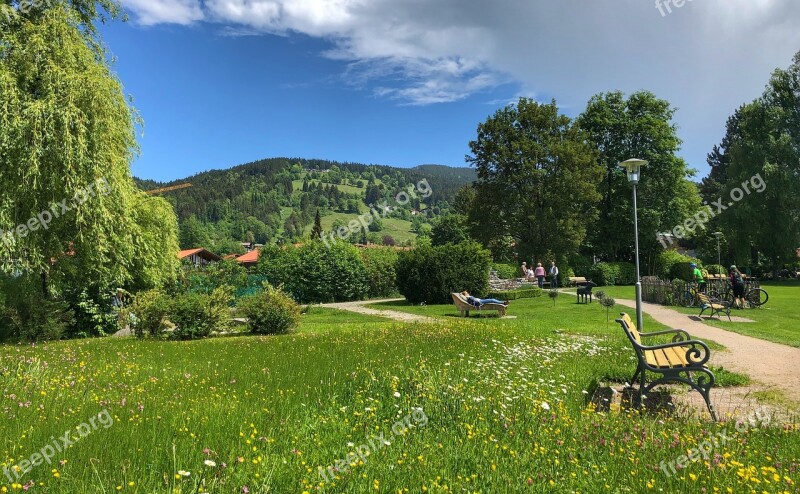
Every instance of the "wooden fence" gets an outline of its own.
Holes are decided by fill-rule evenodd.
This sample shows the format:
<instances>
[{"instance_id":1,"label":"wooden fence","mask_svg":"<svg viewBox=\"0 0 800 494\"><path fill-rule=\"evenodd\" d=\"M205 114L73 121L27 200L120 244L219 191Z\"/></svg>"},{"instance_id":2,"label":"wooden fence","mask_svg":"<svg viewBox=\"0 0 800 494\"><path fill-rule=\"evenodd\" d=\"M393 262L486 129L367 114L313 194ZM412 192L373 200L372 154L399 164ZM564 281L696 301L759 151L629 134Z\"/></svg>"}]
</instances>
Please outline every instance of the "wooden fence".
<instances>
[{"instance_id":1,"label":"wooden fence","mask_svg":"<svg viewBox=\"0 0 800 494\"><path fill-rule=\"evenodd\" d=\"M672 306L679 305L679 301L684 293L689 289L689 283L679 280L668 281L652 276L642 277L642 297L643 301ZM706 280L706 291L709 292L713 291L720 294L726 292L729 288L728 278L723 275L711 275ZM755 288L760 288L759 280L755 278L745 278L746 289Z\"/></svg>"}]
</instances>

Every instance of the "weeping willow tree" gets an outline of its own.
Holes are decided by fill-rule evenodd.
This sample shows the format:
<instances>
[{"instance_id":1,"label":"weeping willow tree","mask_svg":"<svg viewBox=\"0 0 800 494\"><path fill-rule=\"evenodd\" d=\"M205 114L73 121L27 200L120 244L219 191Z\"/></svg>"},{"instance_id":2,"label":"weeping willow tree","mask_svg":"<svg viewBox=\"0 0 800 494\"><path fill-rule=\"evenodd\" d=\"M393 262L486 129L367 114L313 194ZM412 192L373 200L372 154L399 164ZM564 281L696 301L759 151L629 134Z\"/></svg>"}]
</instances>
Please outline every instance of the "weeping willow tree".
<instances>
[{"instance_id":1,"label":"weeping willow tree","mask_svg":"<svg viewBox=\"0 0 800 494\"><path fill-rule=\"evenodd\" d=\"M177 230L174 212L164 200L146 197L134 187L129 165L137 153L136 130L139 118L126 101L120 81L114 76L92 22L106 15L117 16L119 12L117 3L84 1L36 3L28 8L3 0L1 7L15 9L15 15L0 17L0 200L0 258L3 270L41 274L45 293L52 274L65 283L109 287L122 284L153 285L174 275Z\"/></svg>"}]
</instances>

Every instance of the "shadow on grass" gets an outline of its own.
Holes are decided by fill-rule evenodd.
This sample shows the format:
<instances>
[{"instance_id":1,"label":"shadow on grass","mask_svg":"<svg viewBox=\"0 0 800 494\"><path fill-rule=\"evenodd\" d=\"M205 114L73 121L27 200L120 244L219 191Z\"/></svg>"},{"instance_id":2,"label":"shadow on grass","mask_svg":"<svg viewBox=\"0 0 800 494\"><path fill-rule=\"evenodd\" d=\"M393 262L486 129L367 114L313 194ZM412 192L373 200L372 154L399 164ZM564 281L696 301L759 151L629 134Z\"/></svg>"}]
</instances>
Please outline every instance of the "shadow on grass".
<instances>
[{"instance_id":1,"label":"shadow on grass","mask_svg":"<svg viewBox=\"0 0 800 494\"><path fill-rule=\"evenodd\" d=\"M591 395L587 395L586 406L593 406L594 410L598 412L623 411L627 410L642 411L654 417L671 417L677 415L673 397L667 389L652 390L641 402L638 388L627 387L620 392L609 386L602 386L596 388Z\"/></svg>"}]
</instances>

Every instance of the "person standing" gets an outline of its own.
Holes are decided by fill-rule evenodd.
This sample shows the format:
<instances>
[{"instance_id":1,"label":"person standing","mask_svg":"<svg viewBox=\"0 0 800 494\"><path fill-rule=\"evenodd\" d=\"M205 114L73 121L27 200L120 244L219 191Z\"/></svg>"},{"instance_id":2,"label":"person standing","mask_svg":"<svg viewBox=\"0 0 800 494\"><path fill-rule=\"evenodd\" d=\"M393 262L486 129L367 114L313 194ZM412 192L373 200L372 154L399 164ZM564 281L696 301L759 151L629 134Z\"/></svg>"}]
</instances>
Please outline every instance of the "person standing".
<instances>
[{"instance_id":1,"label":"person standing","mask_svg":"<svg viewBox=\"0 0 800 494\"><path fill-rule=\"evenodd\" d=\"M729 271L729 280L732 286L734 301L734 307L741 309L744 308L745 298L745 287L744 278L741 273L735 265L731 265Z\"/></svg>"},{"instance_id":2,"label":"person standing","mask_svg":"<svg viewBox=\"0 0 800 494\"><path fill-rule=\"evenodd\" d=\"M529 270L525 261L523 261L521 267L521 269L522 277L526 279L529 277Z\"/></svg>"},{"instance_id":3,"label":"person standing","mask_svg":"<svg viewBox=\"0 0 800 494\"><path fill-rule=\"evenodd\" d=\"M542 289L544 285L544 280L546 275L545 268L543 267L541 262L539 262L534 272L534 276L535 276L538 282L538 288Z\"/></svg>"},{"instance_id":4,"label":"person standing","mask_svg":"<svg viewBox=\"0 0 800 494\"><path fill-rule=\"evenodd\" d=\"M692 268L692 281L696 283L698 287L698 290L702 293L706 293L706 281L704 276L702 272L696 263L691 263L689 268Z\"/></svg>"},{"instance_id":5,"label":"person standing","mask_svg":"<svg viewBox=\"0 0 800 494\"><path fill-rule=\"evenodd\" d=\"M551 289L555 289L558 288L558 278L559 270L557 266L556 265L555 261L552 261L551 264L550 271L550 275L552 279L551 284Z\"/></svg>"}]
</instances>

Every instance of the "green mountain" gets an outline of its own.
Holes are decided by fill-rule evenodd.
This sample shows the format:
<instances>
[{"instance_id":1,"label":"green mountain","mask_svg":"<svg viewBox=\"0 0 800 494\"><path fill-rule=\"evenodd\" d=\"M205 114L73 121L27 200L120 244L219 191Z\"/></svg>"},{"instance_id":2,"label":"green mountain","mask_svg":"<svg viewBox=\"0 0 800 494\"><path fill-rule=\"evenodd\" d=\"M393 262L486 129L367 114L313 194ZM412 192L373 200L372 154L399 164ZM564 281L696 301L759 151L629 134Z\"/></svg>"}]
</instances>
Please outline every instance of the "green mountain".
<instances>
[{"instance_id":1,"label":"green mountain","mask_svg":"<svg viewBox=\"0 0 800 494\"><path fill-rule=\"evenodd\" d=\"M370 229L347 239L354 242L368 240L375 243L411 243L424 225L448 210L456 192L476 179L475 170L466 167L456 168L439 165L422 165L408 169L386 166L291 158L270 158L221 170L206 171L187 178L166 183L137 179L137 183L142 190L162 189L189 183L190 187L158 192L172 204L179 218L182 248L203 246L222 254L242 252L241 243L283 243L301 241L309 236L316 212L320 210L322 230L328 233L366 213L373 207L381 213Z\"/></svg>"}]
</instances>

